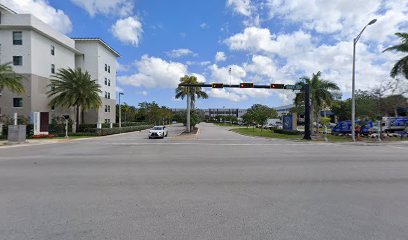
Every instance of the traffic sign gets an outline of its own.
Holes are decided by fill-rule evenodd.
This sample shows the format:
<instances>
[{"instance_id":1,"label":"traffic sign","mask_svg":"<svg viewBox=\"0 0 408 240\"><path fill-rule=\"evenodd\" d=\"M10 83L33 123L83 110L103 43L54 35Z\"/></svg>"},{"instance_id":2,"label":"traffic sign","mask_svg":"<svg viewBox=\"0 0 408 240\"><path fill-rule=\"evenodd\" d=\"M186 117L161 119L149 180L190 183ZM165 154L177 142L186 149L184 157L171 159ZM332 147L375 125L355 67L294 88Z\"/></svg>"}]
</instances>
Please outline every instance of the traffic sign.
<instances>
[{"instance_id":1,"label":"traffic sign","mask_svg":"<svg viewBox=\"0 0 408 240\"><path fill-rule=\"evenodd\" d=\"M296 90L301 90L302 88L302 86L300 85L285 85L284 87L285 89Z\"/></svg>"}]
</instances>

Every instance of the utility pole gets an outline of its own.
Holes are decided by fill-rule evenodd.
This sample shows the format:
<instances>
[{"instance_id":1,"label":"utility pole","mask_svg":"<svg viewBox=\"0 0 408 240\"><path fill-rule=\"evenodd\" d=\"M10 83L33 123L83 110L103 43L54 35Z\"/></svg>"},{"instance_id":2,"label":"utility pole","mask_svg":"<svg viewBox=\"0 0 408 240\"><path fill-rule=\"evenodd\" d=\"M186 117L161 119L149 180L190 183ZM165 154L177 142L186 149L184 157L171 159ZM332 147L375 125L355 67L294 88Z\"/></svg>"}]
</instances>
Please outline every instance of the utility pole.
<instances>
[{"instance_id":1,"label":"utility pole","mask_svg":"<svg viewBox=\"0 0 408 240\"><path fill-rule=\"evenodd\" d=\"M377 20L378 19L373 19L363 28L357 37L353 39L353 55L352 74L352 117L351 115L352 127L351 131L352 133L352 139L354 143L356 141L355 136L355 69L356 51L356 47L357 43L365 30L368 26L374 24Z\"/></svg>"},{"instance_id":2,"label":"utility pole","mask_svg":"<svg viewBox=\"0 0 408 240\"><path fill-rule=\"evenodd\" d=\"M304 95L305 113L305 125L304 140L312 140L311 137L310 118L310 85L308 84L306 84L303 90L304 91Z\"/></svg>"}]
</instances>

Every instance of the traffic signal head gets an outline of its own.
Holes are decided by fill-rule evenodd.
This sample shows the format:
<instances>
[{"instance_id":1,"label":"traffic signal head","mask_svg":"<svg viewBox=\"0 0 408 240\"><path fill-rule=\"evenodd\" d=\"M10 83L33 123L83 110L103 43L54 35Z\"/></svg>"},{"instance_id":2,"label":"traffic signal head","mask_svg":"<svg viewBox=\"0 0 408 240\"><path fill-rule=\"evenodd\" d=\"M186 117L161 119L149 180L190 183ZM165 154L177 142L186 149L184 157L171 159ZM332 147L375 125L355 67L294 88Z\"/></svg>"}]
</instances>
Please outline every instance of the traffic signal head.
<instances>
[{"instance_id":1,"label":"traffic signal head","mask_svg":"<svg viewBox=\"0 0 408 240\"><path fill-rule=\"evenodd\" d=\"M224 84L222 83L212 83L212 88L223 88L224 86Z\"/></svg>"},{"instance_id":2,"label":"traffic signal head","mask_svg":"<svg viewBox=\"0 0 408 240\"><path fill-rule=\"evenodd\" d=\"M274 89L284 89L284 86L286 85L282 84L271 84L271 88Z\"/></svg>"},{"instance_id":3,"label":"traffic signal head","mask_svg":"<svg viewBox=\"0 0 408 240\"><path fill-rule=\"evenodd\" d=\"M254 86L254 84L252 83L240 83L240 88L253 88Z\"/></svg>"}]
</instances>

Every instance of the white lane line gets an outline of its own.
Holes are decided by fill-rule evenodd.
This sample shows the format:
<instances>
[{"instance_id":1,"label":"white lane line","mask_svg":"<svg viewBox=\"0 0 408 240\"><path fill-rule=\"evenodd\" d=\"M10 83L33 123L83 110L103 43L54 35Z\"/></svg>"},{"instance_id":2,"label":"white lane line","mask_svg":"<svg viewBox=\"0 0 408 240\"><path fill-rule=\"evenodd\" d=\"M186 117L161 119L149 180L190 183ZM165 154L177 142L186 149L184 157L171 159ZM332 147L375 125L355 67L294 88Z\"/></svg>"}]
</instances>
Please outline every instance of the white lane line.
<instances>
[{"instance_id":1,"label":"white lane line","mask_svg":"<svg viewBox=\"0 0 408 240\"><path fill-rule=\"evenodd\" d=\"M286 146L291 145L296 146L301 145L305 146L309 144L301 143L190 143L177 142L175 143L167 142L163 142L161 143L105 143L103 144L110 145L134 146L153 145L196 145L217 146L281 146L285 145Z\"/></svg>"}]
</instances>

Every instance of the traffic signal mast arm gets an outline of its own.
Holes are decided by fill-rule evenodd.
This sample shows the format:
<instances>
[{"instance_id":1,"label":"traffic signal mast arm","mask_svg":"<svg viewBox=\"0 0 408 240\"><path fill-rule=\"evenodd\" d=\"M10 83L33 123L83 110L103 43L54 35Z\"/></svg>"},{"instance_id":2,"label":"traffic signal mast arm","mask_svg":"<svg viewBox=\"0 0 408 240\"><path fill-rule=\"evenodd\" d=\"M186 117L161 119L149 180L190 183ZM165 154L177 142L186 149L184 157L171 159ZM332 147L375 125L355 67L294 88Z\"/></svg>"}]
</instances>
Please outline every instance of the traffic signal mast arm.
<instances>
[{"instance_id":1,"label":"traffic signal mast arm","mask_svg":"<svg viewBox=\"0 0 408 240\"><path fill-rule=\"evenodd\" d=\"M243 83L231 85L230 84L218 83L213 83L209 84L179 84L179 86L190 87L199 87L220 88L248 88L269 89L276 89L297 90L302 90L302 86L298 85L290 85L280 84L260 85L255 85L252 83Z\"/></svg>"}]
</instances>

